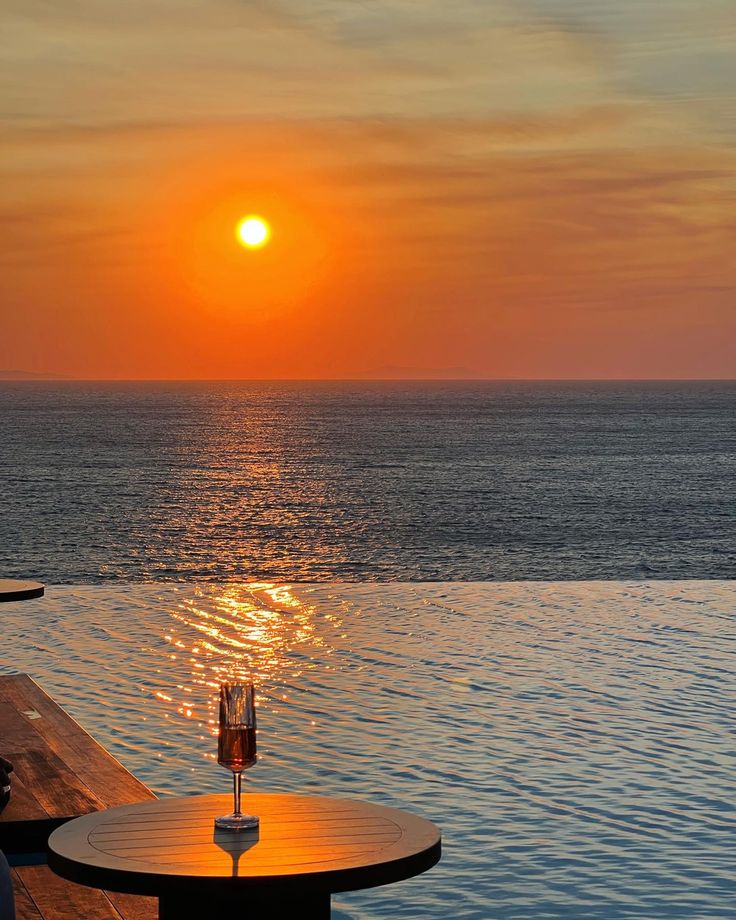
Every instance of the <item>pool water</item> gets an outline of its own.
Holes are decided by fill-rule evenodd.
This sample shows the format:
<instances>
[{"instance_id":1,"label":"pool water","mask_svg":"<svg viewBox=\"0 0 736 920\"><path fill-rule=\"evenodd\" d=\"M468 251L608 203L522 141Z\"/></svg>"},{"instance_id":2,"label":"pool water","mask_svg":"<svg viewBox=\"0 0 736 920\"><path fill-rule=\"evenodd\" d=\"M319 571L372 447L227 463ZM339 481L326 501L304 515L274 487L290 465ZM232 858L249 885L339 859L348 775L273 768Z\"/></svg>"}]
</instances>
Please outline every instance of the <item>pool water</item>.
<instances>
[{"instance_id":1,"label":"pool water","mask_svg":"<svg viewBox=\"0 0 736 920\"><path fill-rule=\"evenodd\" d=\"M736 918L736 862L733 856L736 767L734 625L736 582L684 581L680 582L568 582L393 584L156 584L49 587L45 599L4 606L0 671L26 670L122 762L159 794L227 791L230 779L215 762L215 699L220 679L252 671L259 685L259 762L245 777L245 789L316 792L373 800L420 813L443 827L445 853L441 864L424 876L383 889L335 896L336 915L346 920L568 918Z\"/></svg>"}]
</instances>

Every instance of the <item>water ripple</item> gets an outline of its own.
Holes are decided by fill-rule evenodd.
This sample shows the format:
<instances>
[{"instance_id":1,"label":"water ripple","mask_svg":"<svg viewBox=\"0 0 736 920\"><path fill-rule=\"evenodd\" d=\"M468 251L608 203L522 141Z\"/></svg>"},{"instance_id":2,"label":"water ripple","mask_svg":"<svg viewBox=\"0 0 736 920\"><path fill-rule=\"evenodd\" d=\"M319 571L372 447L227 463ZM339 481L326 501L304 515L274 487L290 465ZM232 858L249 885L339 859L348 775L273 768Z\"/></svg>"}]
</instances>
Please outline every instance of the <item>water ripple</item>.
<instances>
[{"instance_id":1,"label":"water ripple","mask_svg":"<svg viewBox=\"0 0 736 920\"><path fill-rule=\"evenodd\" d=\"M429 875L396 886L335 898L340 920L570 918L736 918L736 874L733 861L736 673L733 651L736 582L384 584L380 585L179 584L53 587L45 599L4 609L4 671L27 670L142 779L162 794L225 790L228 779L213 761L214 697L221 678L251 672L259 684L259 761L246 783L260 789L314 791L369 798L419 811L443 826L446 857Z\"/></svg>"}]
</instances>

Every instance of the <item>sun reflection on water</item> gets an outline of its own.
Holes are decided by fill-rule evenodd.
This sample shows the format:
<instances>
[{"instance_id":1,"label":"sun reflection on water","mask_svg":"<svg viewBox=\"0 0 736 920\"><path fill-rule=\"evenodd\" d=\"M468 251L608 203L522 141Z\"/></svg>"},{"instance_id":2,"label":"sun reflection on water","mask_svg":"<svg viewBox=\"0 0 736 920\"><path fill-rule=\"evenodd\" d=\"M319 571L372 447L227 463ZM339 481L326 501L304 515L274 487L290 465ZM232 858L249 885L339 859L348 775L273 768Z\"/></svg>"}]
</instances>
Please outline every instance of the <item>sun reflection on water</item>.
<instances>
[{"instance_id":1,"label":"sun reflection on water","mask_svg":"<svg viewBox=\"0 0 736 920\"><path fill-rule=\"evenodd\" d=\"M259 706L274 706L289 700L289 689L297 687L305 672L315 669L333 649L324 632L341 629L341 619L331 614L320 618L328 630L318 628L318 612L314 606L301 600L288 585L269 583L227 586L216 593L206 587L187 597L170 614L173 626L162 636L170 650L166 656L172 665L159 669L159 675L170 680L170 684L154 693L155 699L171 711L164 716L191 720L205 733L200 740L217 733L217 702L220 684L225 681L252 679L256 685Z\"/></svg>"}]
</instances>

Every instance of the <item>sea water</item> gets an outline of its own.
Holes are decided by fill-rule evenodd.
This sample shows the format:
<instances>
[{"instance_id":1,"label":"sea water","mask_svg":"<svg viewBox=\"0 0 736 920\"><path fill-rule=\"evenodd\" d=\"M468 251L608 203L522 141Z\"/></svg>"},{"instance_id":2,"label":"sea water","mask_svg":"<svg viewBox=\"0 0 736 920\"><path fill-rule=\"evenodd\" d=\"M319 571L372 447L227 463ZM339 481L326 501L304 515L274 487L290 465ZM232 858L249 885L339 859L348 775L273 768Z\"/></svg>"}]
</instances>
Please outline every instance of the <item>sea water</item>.
<instances>
[{"instance_id":1,"label":"sea water","mask_svg":"<svg viewBox=\"0 0 736 920\"><path fill-rule=\"evenodd\" d=\"M449 580L687 578L736 578L736 382L672 383L414 382L0 383L0 571L6 576L34 576L51 583L183 580Z\"/></svg>"}]
</instances>

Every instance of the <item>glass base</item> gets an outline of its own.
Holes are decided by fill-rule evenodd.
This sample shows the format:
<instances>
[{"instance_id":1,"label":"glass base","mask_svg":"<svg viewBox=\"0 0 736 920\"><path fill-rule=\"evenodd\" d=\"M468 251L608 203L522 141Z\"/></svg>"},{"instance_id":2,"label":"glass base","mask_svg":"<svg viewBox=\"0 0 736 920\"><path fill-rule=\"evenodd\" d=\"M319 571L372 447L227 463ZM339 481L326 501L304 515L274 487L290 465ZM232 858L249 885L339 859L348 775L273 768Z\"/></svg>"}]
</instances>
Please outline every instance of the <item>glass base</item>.
<instances>
[{"instance_id":1,"label":"glass base","mask_svg":"<svg viewBox=\"0 0 736 920\"><path fill-rule=\"evenodd\" d=\"M252 829L259 827L259 820L258 816L239 814L233 814L228 815L215 818L214 823L216 829L236 831Z\"/></svg>"}]
</instances>

